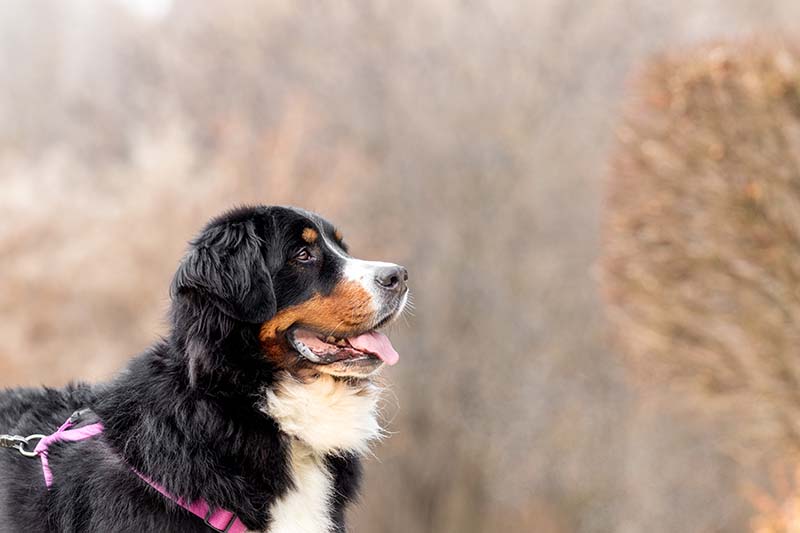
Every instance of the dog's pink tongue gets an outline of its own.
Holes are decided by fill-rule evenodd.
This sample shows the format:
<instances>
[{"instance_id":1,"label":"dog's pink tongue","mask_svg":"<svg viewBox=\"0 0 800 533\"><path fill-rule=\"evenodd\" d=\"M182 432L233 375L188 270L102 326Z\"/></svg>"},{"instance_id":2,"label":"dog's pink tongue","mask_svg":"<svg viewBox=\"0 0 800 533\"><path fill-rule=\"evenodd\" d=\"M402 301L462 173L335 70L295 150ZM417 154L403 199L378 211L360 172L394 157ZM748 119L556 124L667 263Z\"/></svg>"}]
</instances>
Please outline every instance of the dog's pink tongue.
<instances>
[{"instance_id":1,"label":"dog's pink tongue","mask_svg":"<svg viewBox=\"0 0 800 533\"><path fill-rule=\"evenodd\" d=\"M376 355L383 361L390 366L396 364L399 359L399 355L394 348L386 335L376 331L371 331L355 337L347 338L350 345L359 350L371 353Z\"/></svg>"}]
</instances>

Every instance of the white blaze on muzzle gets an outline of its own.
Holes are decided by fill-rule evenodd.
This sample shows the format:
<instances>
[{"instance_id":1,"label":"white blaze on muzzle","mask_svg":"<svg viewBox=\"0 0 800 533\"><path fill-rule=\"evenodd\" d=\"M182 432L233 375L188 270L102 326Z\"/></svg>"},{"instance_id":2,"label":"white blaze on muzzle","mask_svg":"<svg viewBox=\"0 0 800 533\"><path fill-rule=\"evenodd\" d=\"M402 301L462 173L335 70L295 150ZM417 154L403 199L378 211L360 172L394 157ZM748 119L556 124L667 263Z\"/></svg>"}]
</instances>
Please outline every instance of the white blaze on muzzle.
<instances>
[{"instance_id":1,"label":"white blaze on muzzle","mask_svg":"<svg viewBox=\"0 0 800 533\"><path fill-rule=\"evenodd\" d=\"M386 268L399 268L399 265L387 262L362 260L353 258L347 255L334 243L330 242L323 232L322 235L323 240L328 247L335 254L344 261L343 274L346 280L358 283L362 287L369 293L373 301L373 305L376 310L380 305L379 303L383 296L382 290L378 285L376 280L379 271Z\"/></svg>"}]
</instances>

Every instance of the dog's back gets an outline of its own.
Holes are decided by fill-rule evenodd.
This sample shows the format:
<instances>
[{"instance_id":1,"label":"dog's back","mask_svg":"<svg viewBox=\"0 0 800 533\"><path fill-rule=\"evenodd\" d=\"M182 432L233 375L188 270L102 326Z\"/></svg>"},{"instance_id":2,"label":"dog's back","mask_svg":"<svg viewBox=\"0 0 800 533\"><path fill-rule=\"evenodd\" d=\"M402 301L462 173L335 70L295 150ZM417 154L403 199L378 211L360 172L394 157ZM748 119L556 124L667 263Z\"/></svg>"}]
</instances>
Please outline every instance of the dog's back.
<instances>
[{"instance_id":1,"label":"dog's back","mask_svg":"<svg viewBox=\"0 0 800 533\"><path fill-rule=\"evenodd\" d=\"M19 434L24 436L31 433L40 433L50 428L54 422L63 421L75 410L81 408L82 405L92 401L94 394L89 386L71 384L63 389L43 388L45 387L7 389L0 391L0 433L7 434ZM57 422L53 431L59 426Z\"/></svg>"}]
</instances>

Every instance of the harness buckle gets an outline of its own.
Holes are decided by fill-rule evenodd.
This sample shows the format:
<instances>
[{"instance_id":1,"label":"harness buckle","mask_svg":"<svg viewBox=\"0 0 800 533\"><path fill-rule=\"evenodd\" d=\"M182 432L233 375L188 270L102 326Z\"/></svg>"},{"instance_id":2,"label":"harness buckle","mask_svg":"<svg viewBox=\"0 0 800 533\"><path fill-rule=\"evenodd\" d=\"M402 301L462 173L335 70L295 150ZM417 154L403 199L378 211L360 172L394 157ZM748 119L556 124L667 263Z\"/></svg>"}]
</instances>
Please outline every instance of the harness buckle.
<instances>
[{"instance_id":1,"label":"harness buckle","mask_svg":"<svg viewBox=\"0 0 800 533\"><path fill-rule=\"evenodd\" d=\"M236 520L236 515L232 513L230 519L224 529L221 529L210 523L209 519L210 520L213 514L213 509L209 505L209 509L204 518L204 523L210 527L215 531L222 533L228 533L233 526Z\"/></svg>"},{"instance_id":2,"label":"harness buckle","mask_svg":"<svg viewBox=\"0 0 800 533\"><path fill-rule=\"evenodd\" d=\"M91 412L91 408L83 408L77 410L72 413L68 419L70 425L74 424L80 421L87 413Z\"/></svg>"}]
</instances>

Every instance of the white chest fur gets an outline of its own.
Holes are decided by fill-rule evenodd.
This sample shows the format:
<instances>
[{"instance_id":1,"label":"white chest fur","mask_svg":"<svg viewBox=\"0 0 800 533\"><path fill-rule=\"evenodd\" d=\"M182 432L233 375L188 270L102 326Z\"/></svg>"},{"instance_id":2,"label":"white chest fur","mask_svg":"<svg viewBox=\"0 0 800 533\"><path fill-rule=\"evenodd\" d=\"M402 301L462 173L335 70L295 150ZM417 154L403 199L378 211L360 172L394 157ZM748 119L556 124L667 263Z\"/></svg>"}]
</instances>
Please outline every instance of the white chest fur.
<instances>
[{"instance_id":1,"label":"white chest fur","mask_svg":"<svg viewBox=\"0 0 800 533\"><path fill-rule=\"evenodd\" d=\"M282 431L293 438L291 450L291 466L295 487L271 507L272 524L268 533L329 533L332 528L330 500L333 494L333 480L325 465L325 455L341 453L366 453L370 441L380 436L381 430L376 417L379 388L370 383L355 387L328 376L322 376L309 383L302 383L287 375L265 393L265 401L262 407L279 425Z\"/></svg>"},{"instance_id":2,"label":"white chest fur","mask_svg":"<svg viewBox=\"0 0 800 533\"><path fill-rule=\"evenodd\" d=\"M271 508L272 523L267 533L329 533L332 527L330 500L333 494L333 480L324 463L324 459L316 454L304 444L297 442L292 446L291 465L296 488L277 501Z\"/></svg>"},{"instance_id":3,"label":"white chest fur","mask_svg":"<svg viewBox=\"0 0 800 533\"><path fill-rule=\"evenodd\" d=\"M381 430L376 417L379 388L370 382L355 387L325 374L309 383L300 382L287 375L266 392L263 408L279 425L283 432L304 442L317 454L326 454L348 452L364 453L368 450L369 442L380 436Z\"/></svg>"}]
</instances>

